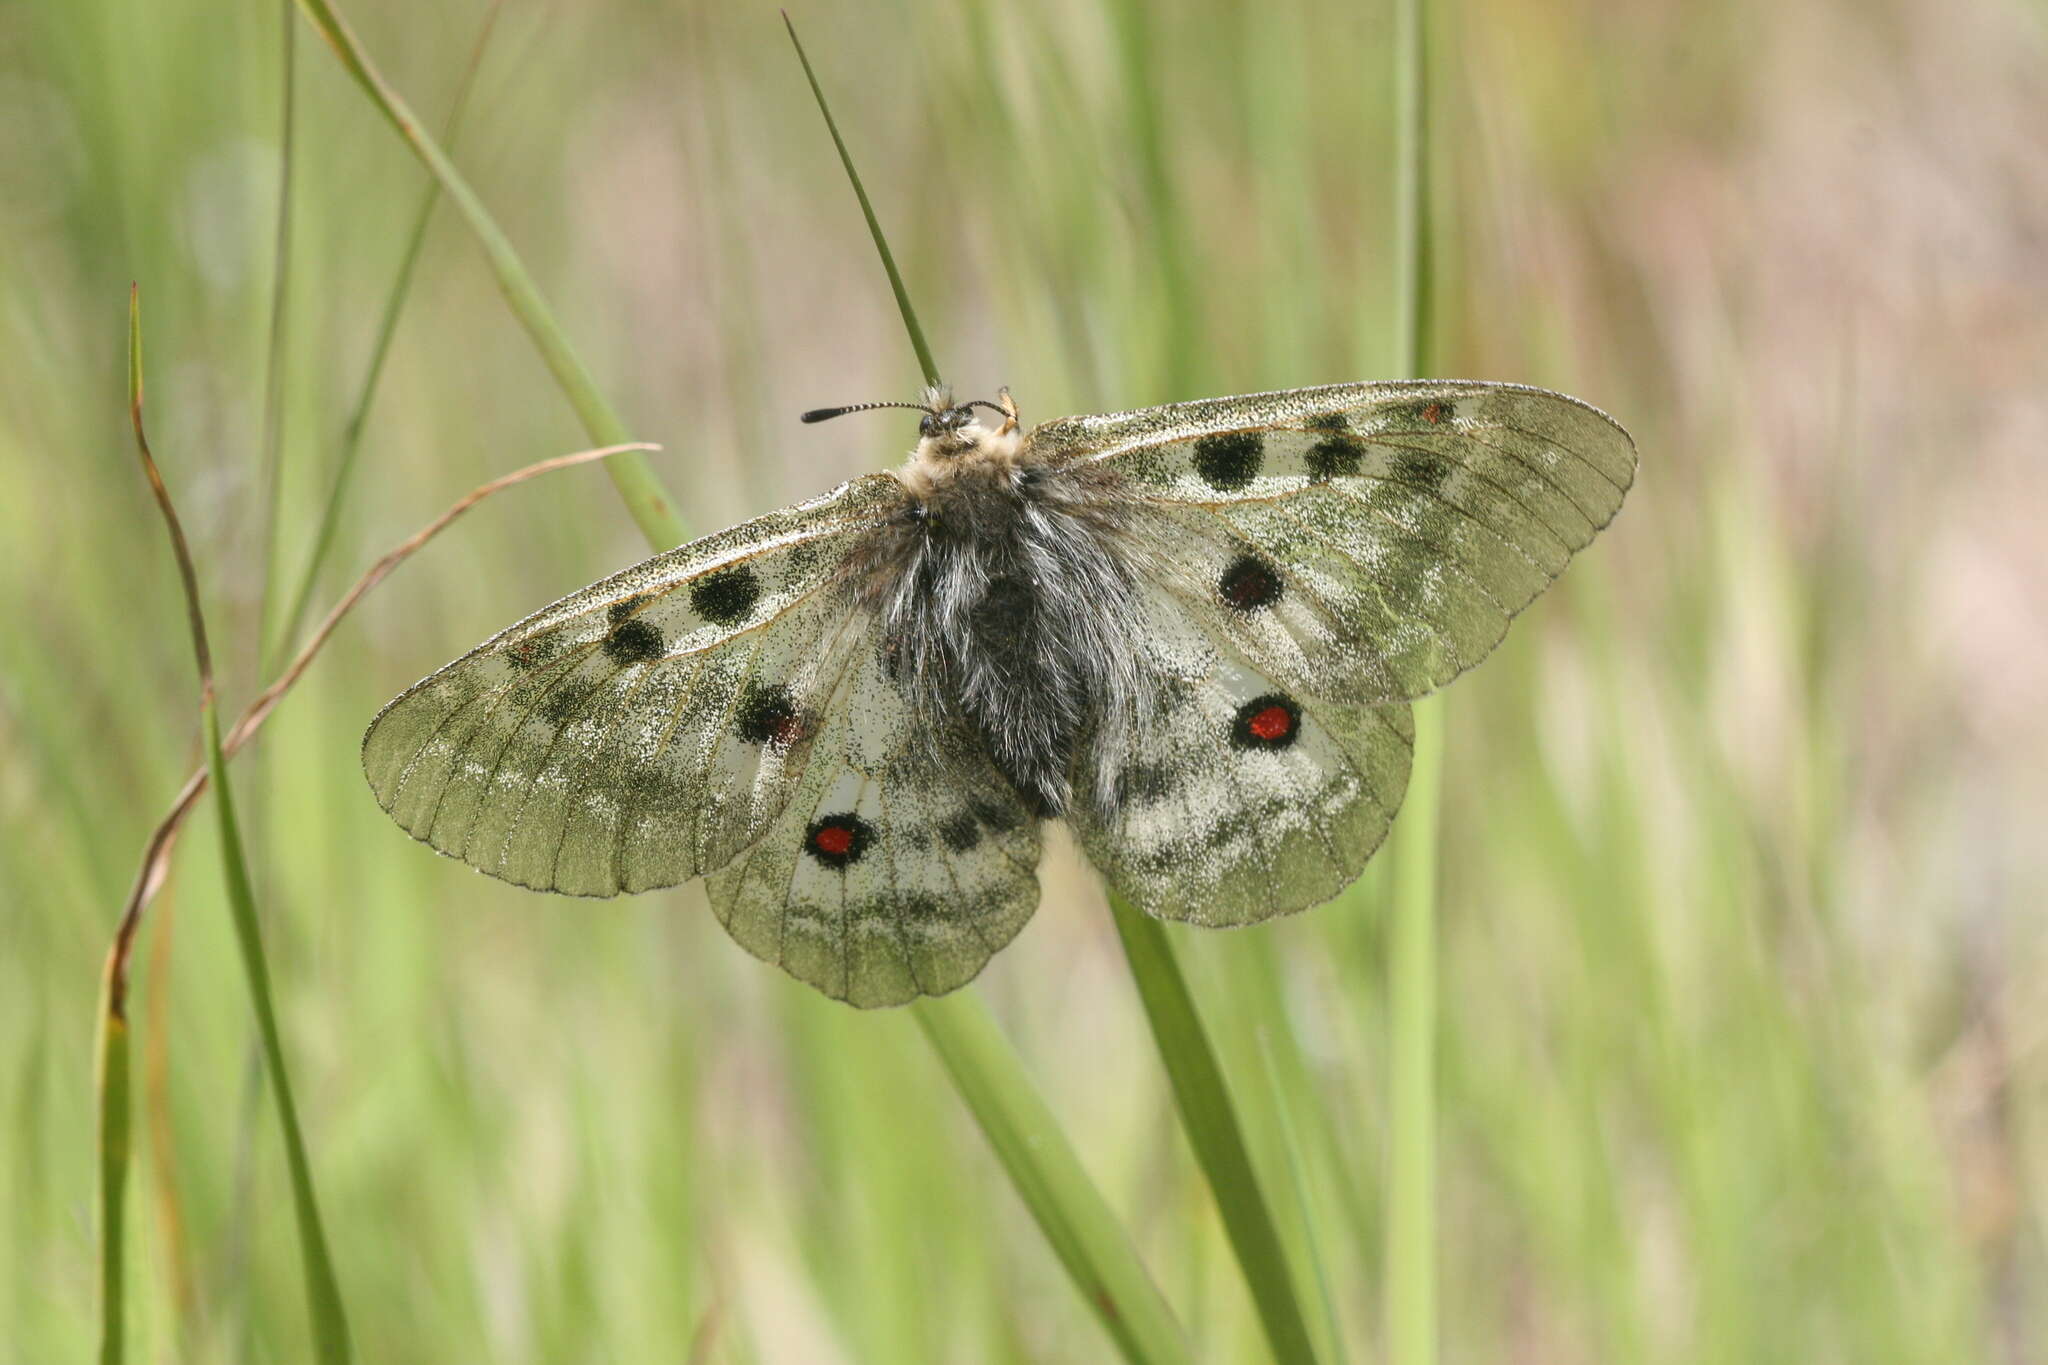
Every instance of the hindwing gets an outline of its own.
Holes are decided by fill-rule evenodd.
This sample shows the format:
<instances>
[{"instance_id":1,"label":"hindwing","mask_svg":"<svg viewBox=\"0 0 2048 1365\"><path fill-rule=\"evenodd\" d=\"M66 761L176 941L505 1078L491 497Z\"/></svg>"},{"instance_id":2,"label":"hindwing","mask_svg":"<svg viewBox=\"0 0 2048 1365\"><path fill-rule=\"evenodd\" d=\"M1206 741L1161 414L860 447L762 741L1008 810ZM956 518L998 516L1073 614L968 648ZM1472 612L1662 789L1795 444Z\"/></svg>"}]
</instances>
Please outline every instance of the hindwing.
<instances>
[{"instance_id":1,"label":"hindwing","mask_svg":"<svg viewBox=\"0 0 2048 1365\"><path fill-rule=\"evenodd\" d=\"M968 981L1023 927L1037 905L1038 823L993 764L979 738L958 721L915 711L889 672L879 630L871 630L829 702L805 770L777 820L755 843L708 879L707 890L716 914L743 947L835 998L861 1006L891 1005L952 990Z\"/></svg>"},{"instance_id":2,"label":"hindwing","mask_svg":"<svg viewBox=\"0 0 2048 1365\"><path fill-rule=\"evenodd\" d=\"M1329 700L1297 687L1210 627L1206 614L1155 583L1142 595L1147 627L1142 644L1156 689L1129 733L1100 735L1086 757L1093 781L1077 781L1071 819L1085 851L1115 889L1148 914L1210 926L1244 925L1321 904L1354 880L1384 838L1405 792L1413 730L1406 705L1372 707Z\"/></svg>"}]
</instances>

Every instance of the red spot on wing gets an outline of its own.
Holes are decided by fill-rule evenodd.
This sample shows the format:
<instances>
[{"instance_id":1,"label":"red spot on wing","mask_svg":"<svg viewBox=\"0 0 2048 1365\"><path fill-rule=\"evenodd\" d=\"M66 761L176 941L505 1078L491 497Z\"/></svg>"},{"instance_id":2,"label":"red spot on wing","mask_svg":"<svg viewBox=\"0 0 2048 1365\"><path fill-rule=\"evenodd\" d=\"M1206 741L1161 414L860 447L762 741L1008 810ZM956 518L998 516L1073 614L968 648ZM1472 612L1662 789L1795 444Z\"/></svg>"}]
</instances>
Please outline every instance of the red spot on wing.
<instances>
[{"instance_id":1,"label":"red spot on wing","mask_svg":"<svg viewBox=\"0 0 2048 1365\"><path fill-rule=\"evenodd\" d=\"M854 840L854 833L851 828L841 825L825 825L813 835L813 845L818 851L833 856L843 856L851 850Z\"/></svg>"},{"instance_id":2,"label":"red spot on wing","mask_svg":"<svg viewBox=\"0 0 2048 1365\"><path fill-rule=\"evenodd\" d=\"M1443 420L1444 412L1444 406L1438 402L1431 402L1423 408L1421 415L1424 420L1432 424L1438 424Z\"/></svg>"},{"instance_id":3,"label":"red spot on wing","mask_svg":"<svg viewBox=\"0 0 2048 1365\"><path fill-rule=\"evenodd\" d=\"M1286 707L1274 703L1253 714L1246 722L1248 730L1260 740L1270 743L1286 738L1294 728L1295 718Z\"/></svg>"}]
</instances>

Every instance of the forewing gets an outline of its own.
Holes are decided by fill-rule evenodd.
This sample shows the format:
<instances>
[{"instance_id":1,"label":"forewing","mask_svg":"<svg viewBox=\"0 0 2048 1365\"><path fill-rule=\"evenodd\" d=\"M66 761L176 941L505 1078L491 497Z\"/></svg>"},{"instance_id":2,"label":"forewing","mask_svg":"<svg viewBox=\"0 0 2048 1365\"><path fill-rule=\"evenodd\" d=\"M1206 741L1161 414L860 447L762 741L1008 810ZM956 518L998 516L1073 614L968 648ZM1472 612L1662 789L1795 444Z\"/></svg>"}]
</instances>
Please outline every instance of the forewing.
<instances>
[{"instance_id":1,"label":"forewing","mask_svg":"<svg viewBox=\"0 0 2048 1365\"><path fill-rule=\"evenodd\" d=\"M1405 792L1413 735L1407 705L1372 707L1314 699L1255 664L1184 602L1154 583L1143 594L1146 628L1141 647L1160 686L1129 734L1100 734L1084 761L1101 766L1093 781L1078 780L1071 818L1083 847L1113 887L1148 914L1211 926L1240 926L1329 901L1356 877L1384 838Z\"/></svg>"},{"instance_id":2,"label":"forewing","mask_svg":"<svg viewBox=\"0 0 2048 1365\"><path fill-rule=\"evenodd\" d=\"M1037 905L1038 825L970 732L944 724L933 734L888 676L878 634L868 638L838 684L805 771L780 815L757 841L706 882L713 909L740 945L828 995L864 1007L891 1005L963 986L1021 929Z\"/></svg>"},{"instance_id":3,"label":"forewing","mask_svg":"<svg viewBox=\"0 0 2048 1365\"><path fill-rule=\"evenodd\" d=\"M1042 460L1095 460L1117 473L1153 516L1138 520L1140 552L1193 610L1215 607L1220 628L1239 649L1320 696L1351 703L1381 704L1423 696L1478 662L1497 644L1510 622L1614 516L1634 476L1635 450L1625 431L1599 411L1563 395L1527 387L1459 381L1329 386L1051 422L1031 433L1031 450ZM1273 576L1278 593L1243 591L1262 571Z\"/></svg>"},{"instance_id":4,"label":"forewing","mask_svg":"<svg viewBox=\"0 0 2048 1365\"><path fill-rule=\"evenodd\" d=\"M574 894L605 895L672 885L721 865L770 825L802 778L829 697L867 628L849 584L871 533L905 506L907 496L893 477L877 475L653 558L573 594L506 630L401 694L373 722L362 745L365 771L381 805L413 836L485 872L525 886Z\"/></svg>"}]
</instances>

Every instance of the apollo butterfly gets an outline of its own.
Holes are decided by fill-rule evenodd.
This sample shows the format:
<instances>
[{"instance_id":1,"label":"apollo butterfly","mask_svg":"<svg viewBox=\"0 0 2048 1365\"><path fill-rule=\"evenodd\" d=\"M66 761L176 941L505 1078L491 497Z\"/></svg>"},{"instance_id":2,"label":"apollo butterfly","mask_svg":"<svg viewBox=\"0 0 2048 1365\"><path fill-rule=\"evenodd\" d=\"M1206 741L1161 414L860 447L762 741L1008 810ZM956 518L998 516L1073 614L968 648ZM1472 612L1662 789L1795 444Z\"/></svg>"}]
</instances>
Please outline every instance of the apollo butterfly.
<instances>
[{"instance_id":1,"label":"apollo butterfly","mask_svg":"<svg viewBox=\"0 0 2048 1365\"><path fill-rule=\"evenodd\" d=\"M1421 381L1309 388L1052 421L1024 432L1009 396L961 404L935 389L919 404L867 404L806 414L806 421L889 405L920 410L920 441L906 464L639 563L530 616L399 695L368 728L362 758L377 800L415 837L492 875L533 888L602 897L705 878L713 910L742 946L834 997L869 1007L957 989L1020 930L1035 908L1042 825L1063 818L1111 885L1150 914L1202 925L1248 924L1325 902L1356 877L1384 837L1405 792L1413 733L1407 704L1469 669L1619 509L1637 468L1632 439L1608 416L1563 394L1500 383Z\"/></svg>"}]
</instances>

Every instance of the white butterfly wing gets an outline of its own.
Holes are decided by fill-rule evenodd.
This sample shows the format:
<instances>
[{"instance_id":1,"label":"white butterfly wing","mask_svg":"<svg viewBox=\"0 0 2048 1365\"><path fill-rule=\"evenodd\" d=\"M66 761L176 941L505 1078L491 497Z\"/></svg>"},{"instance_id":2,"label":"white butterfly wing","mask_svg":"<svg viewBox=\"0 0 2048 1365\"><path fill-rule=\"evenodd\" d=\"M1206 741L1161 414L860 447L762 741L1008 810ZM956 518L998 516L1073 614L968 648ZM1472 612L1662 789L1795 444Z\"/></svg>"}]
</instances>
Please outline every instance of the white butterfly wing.
<instances>
[{"instance_id":1,"label":"white butterfly wing","mask_svg":"<svg viewBox=\"0 0 2048 1365\"><path fill-rule=\"evenodd\" d=\"M1040 459L1096 461L1118 474L1135 501L1129 536L1144 584L1147 625L1140 647L1168 684L1132 732L1085 755L1073 819L1085 848L1117 888L1151 914L1205 924L1240 925L1327 901L1356 876L1382 841L1405 791L1413 732L1405 702L1442 686L1491 652L1513 619L1614 516L1635 474L1633 441L1606 415L1563 395L1513 385L1433 381L1304 389L1048 423L1030 437Z\"/></svg>"},{"instance_id":2,"label":"white butterfly wing","mask_svg":"<svg viewBox=\"0 0 2048 1365\"><path fill-rule=\"evenodd\" d=\"M723 864L770 825L802 778L820 725L822 704L846 672L863 633L849 616L847 581L870 534L907 506L907 496L893 476L875 475L648 560L544 608L407 690L381 712L363 739L363 766L380 804L413 836L494 876L537 889L601 896L676 884Z\"/></svg>"},{"instance_id":3,"label":"white butterfly wing","mask_svg":"<svg viewBox=\"0 0 2048 1365\"><path fill-rule=\"evenodd\" d=\"M768 832L706 882L714 911L741 946L833 997L864 1007L900 1004L920 995L938 995L963 985L1023 927L1037 905L1038 824L994 766L978 738L961 726L916 715L887 671L879 629L870 630L836 688L797 788Z\"/></svg>"},{"instance_id":4,"label":"white butterfly wing","mask_svg":"<svg viewBox=\"0 0 2048 1365\"><path fill-rule=\"evenodd\" d=\"M1637 457L1628 433L1599 411L1566 396L1528 387L1459 380L1312 388L1052 422L1031 433L1031 450L1042 458L1098 459L1156 514L1139 528L1143 551L1241 650L1320 696L1366 704L1413 699L1441 686L1491 652L1512 620L1615 515L1633 478Z\"/></svg>"}]
</instances>

